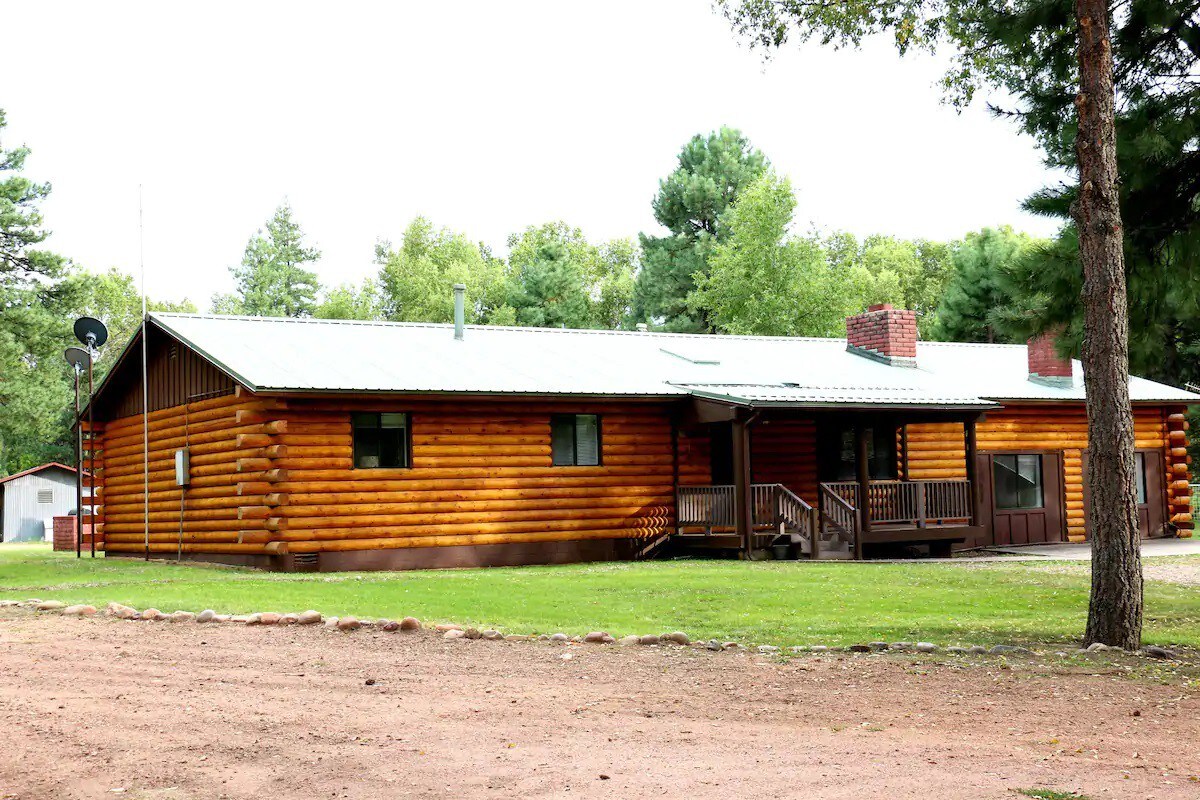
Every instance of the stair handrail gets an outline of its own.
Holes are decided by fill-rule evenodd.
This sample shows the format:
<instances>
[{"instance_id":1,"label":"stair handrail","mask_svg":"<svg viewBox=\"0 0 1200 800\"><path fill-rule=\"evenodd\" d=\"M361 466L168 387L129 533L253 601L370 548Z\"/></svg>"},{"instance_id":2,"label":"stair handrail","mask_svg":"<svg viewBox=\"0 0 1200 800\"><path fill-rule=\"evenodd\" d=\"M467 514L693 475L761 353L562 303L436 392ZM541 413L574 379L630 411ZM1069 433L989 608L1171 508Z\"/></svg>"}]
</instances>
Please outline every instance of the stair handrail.
<instances>
[{"instance_id":1,"label":"stair handrail","mask_svg":"<svg viewBox=\"0 0 1200 800\"><path fill-rule=\"evenodd\" d=\"M840 538L853 548L858 537L858 523L859 517L857 508L842 496L836 488L827 483L820 483L819 489L821 513L825 521Z\"/></svg>"}]
</instances>

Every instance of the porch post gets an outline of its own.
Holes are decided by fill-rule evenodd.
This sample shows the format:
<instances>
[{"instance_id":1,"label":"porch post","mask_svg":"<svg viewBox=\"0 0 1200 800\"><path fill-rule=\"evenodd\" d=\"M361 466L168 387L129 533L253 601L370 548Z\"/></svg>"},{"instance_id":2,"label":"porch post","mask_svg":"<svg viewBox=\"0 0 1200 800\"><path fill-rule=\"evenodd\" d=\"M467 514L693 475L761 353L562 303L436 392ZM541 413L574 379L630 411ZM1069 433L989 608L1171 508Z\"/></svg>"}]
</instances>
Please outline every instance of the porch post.
<instances>
[{"instance_id":1,"label":"porch post","mask_svg":"<svg viewBox=\"0 0 1200 800\"><path fill-rule=\"evenodd\" d=\"M976 418L972 417L964 423L966 474L969 486L969 505L971 512L970 525L977 525L980 518L978 505L979 495L977 484L977 471L976 467L977 457Z\"/></svg>"},{"instance_id":2,"label":"porch post","mask_svg":"<svg viewBox=\"0 0 1200 800\"><path fill-rule=\"evenodd\" d=\"M861 561L863 553L863 537L871 528L869 497L870 479L868 456L868 442L866 436L866 428L861 424L855 424L856 462L858 490L858 511L860 520L859 535L855 537L854 548L854 558Z\"/></svg>"},{"instance_id":3,"label":"porch post","mask_svg":"<svg viewBox=\"0 0 1200 800\"><path fill-rule=\"evenodd\" d=\"M751 421L739 413L732 422L732 457L734 477L734 495L735 529L742 542L743 554L749 558L752 548L753 519L751 473L751 462L749 438L749 426Z\"/></svg>"}]
</instances>

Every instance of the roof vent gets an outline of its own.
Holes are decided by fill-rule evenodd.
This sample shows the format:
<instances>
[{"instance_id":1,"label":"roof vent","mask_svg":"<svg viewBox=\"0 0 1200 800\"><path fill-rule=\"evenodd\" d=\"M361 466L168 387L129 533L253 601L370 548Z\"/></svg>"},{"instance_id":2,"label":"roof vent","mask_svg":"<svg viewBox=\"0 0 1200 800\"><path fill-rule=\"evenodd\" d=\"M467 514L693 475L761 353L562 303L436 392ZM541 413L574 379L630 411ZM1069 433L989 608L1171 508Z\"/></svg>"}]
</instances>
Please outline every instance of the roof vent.
<instances>
[{"instance_id":1,"label":"roof vent","mask_svg":"<svg viewBox=\"0 0 1200 800\"><path fill-rule=\"evenodd\" d=\"M638 332L648 332L648 327L647 323L636 323L635 327Z\"/></svg>"},{"instance_id":2,"label":"roof vent","mask_svg":"<svg viewBox=\"0 0 1200 800\"><path fill-rule=\"evenodd\" d=\"M454 295L454 338L460 341L464 339L465 308L465 284L458 283L453 285Z\"/></svg>"}]
</instances>

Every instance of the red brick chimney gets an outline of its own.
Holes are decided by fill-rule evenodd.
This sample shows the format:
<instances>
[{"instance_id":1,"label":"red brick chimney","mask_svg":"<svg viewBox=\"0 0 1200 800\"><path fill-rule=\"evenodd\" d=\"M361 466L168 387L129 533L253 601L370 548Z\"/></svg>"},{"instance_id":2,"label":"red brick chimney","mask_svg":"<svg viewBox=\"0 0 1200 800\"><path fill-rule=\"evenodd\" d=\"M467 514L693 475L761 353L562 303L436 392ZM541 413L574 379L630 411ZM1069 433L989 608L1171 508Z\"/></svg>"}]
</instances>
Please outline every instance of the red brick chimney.
<instances>
[{"instance_id":1,"label":"red brick chimney","mask_svg":"<svg viewBox=\"0 0 1200 800\"><path fill-rule=\"evenodd\" d=\"M1053 384L1070 384L1073 380L1073 368L1071 359L1060 356L1057 347L1057 331L1048 331L1027 340L1028 374L1030 380Z\"/></svg>"},{"instance_id":2,"label":"red brick chimney","mask_svg":"<svg viewBox=\"0 0 1200 800\"><path fill-rule=\"evenodd\" d=\"M847 318L847 349L860 355L877 359L896 366L915 366L917 333L916 311L895 309L889 304L870 305L867 311Z\"/></svg>"}]
</instances>

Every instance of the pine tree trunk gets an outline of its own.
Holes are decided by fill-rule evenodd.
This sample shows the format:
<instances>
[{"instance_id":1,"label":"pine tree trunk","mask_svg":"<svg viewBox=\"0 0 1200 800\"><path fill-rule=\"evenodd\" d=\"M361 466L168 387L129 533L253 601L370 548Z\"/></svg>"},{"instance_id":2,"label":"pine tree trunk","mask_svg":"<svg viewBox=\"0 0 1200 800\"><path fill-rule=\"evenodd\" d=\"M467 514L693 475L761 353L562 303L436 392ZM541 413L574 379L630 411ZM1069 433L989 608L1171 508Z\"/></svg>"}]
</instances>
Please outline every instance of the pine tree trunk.
<instances>
[{"instance_id":1,"label":"pine tree trunk","mask_svg":"<svg viewBox=\"0 0 1200 800\"><path fill-rule=\"evenodd\" d=\"M1140 647L1143 593L1135 485L1134 432L1128 389L1128 313L1123 251L1123 230L1118 199L1114 107L1113 63L1109 35L1109 12L1107 0L1075 0L1080 86L1076 102L1079 126L1075 145L1079 171L1079 196L1072 210L1078 228L1080 257L1083 273L1084 336L1082 359L1086 384L1089 438L1088 483L1090 501L1088 515L1092 554L1092 584L1085 644L1096 642L1132 649Z\"/></svg>"}]
</instances>

